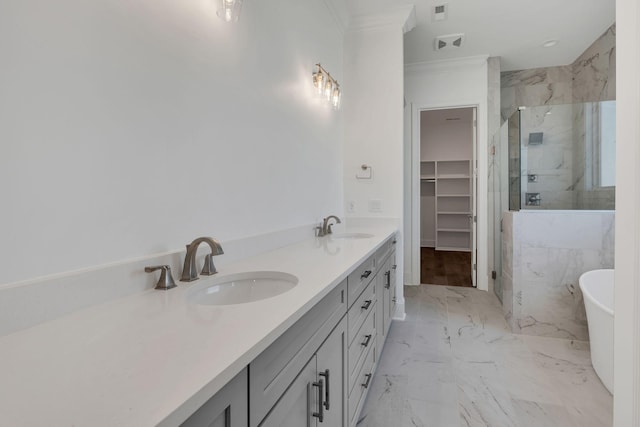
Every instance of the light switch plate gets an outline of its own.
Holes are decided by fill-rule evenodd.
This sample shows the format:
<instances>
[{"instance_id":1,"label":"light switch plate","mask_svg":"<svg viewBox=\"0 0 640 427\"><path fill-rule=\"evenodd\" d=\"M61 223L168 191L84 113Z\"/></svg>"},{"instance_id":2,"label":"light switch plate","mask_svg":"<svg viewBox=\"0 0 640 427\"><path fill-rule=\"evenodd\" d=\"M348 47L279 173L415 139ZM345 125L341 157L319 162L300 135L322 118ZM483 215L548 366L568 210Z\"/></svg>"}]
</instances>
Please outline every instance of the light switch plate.
<instances>
[{"instance_id":1,"label":"light switch plate","mask_svg":"<svg viewBox=\"0 0 640 427\"><path fill-rule=\"evenodd\" d=\"M369 201L369 212L382 212L382 204L381 200L377 199L372 199L370 200Z\"/></svg>"}]
</instances>

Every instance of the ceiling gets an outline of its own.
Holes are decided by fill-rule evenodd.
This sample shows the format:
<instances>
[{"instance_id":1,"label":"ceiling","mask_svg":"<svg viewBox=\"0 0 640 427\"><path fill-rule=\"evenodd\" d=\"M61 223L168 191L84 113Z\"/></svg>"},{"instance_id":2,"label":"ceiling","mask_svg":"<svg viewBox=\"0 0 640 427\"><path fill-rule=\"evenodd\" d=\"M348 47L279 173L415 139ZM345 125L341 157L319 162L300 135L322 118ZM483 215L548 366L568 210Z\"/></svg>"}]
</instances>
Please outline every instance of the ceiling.
<instances>
[{"instance_id":1,"label":"ceiling","mask_svg":"<svg viewBox=\"0 0 640 427\"><path fill-rule=\"evenodd\" d=\"M347 0L347 4L352 15L376 13L409 4L415 4L417 26L405 35L404 56L405 64L482 55L501 56L501 70L505 71L570 64L596 40L615 21L615 0L419 0ZM464 40L461 47L435 51L435 37L464 32ZM447 19L443 21L433 21L432 16L433 7L446 3ZM549 48L542 47L543 42L557 39L557 45Z\"/></svg>"}]
</instances>

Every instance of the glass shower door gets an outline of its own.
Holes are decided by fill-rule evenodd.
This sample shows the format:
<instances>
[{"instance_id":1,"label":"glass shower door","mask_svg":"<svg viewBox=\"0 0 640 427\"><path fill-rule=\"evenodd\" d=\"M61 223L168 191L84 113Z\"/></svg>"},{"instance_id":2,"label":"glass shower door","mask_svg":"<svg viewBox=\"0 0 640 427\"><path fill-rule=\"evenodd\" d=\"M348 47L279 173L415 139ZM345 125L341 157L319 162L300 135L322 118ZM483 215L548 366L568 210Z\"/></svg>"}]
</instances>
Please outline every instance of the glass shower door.
<instances>
[{"instance_id":1,"label":"glass shower door","mask_svg":"<svg viewBox=\"0 0 640 427\"><path fill-rule=\"evenodd\" d=\"M509 211L519 211L521 208L521 136L521 111L517 110L508 120L508 159L509 165L508 169L509 197Z\"/></svg>"},{"instance_id":2,"label":"glass shower door","mask_svg":"<svg viewBox=\"0 0 640 427\"><path fill-rule=\"evenodd\" d=\"M497 133L493 136L492 143L490 164L489 195L489 207L491 212L490 237L493 241L493 264L492 275L495 295L502 301L502 215L503 211L508 205L508 154L507 150L508 130L508 124L505 122Z\"/></svg>"}]
</instances>

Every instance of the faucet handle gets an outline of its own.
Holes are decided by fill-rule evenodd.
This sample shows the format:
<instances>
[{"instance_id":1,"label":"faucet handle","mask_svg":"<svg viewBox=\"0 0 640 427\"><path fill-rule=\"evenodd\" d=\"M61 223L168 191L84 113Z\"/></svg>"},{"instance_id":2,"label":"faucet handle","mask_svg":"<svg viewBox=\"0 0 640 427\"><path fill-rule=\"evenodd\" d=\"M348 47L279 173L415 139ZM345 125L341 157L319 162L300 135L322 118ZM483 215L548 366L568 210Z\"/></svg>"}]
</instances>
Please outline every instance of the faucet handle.
<instances>
[{"instance_id":1,"label":"faucet handle","mask_svg":"<svg viewBox=\"0 0 640 427\"><path fill-rule=\"evenodd\" d=\"M217 273L217 270L215 266L213 261L213 257L211 253L210 253L205 256L204 264L201 273L203 275L213 275Z\"/></svg>"},{"instance_id":2,"label":"faucet handle","mask_svg":"<svg viewBox=\"0 0 640 427\"><path fill-rule=\"evenodd\" d=\"M171 270L170 266L166 265L160 265L158 266L151 266L145 267L145 272L149 273L157 270L161 270L160 277L154 289L161 290L167 290L176 287L174 280L171 274Z\"/></svg>"}]
</instances>

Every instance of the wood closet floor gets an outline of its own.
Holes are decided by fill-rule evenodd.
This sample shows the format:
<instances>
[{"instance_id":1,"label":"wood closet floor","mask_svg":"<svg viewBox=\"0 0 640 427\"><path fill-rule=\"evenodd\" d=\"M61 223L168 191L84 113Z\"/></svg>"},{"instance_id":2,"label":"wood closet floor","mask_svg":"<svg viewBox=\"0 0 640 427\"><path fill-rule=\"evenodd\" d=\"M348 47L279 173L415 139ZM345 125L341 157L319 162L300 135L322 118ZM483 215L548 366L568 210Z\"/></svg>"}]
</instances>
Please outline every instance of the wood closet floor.
<instances>
[{"instance_id":1,"label":"wood closet floor","mask_svg":"<svg viewBox=\"0 0 640 427\"><path fill-rule=\"evenodd\" d=\"M421 247L421 283L426 284L468 287L472 287L471 274L471 252L437 251L433 248L429 248Z\"/></svg>"}]
</instances>

